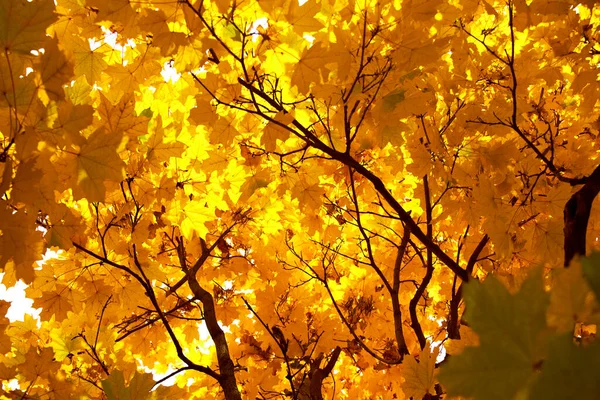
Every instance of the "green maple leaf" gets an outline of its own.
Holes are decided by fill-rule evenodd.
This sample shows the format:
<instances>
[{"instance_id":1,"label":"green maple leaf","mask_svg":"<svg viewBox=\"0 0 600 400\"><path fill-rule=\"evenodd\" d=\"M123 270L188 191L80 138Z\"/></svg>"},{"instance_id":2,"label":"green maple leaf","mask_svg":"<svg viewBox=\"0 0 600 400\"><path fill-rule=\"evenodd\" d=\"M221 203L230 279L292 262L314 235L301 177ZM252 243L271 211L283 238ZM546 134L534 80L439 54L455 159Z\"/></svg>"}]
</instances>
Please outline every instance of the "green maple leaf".
<instances>
[{"instance_id":1,"label":"green maple leaf","mask_svg":"<svg viewBox=\"0 0 600 400\"><path fill-rule=\"evenodd\" d=\"M441 369L439 379L450 395L470 397L477 399L511 399L531 381L543 354L545 346L543 335L546 329L546 311L550 297L544 291L539 270L526 280L519 291L514 296L494 277L487 278L484 283L470 282L465 289L466 318L472 329L478 333L481 346L468 348L462 353L449 359L447 365Z\"/></svg>"},{"instance_id":2,"label":"green maple leaf","mask_svg":"<svg viewBox=\"0 0 600 400\"><path fill-rule=\"evenodd\" d=\"M597 299L600 301L600 252L594 252L587 257L581 259L581 262L583 274L589 285L595 294Z\"/></svg>"},{"instance_id":3,"label":"green maple leaf","mask_svg":"<svg viewBox=\"0 0 600 400\"><path fill-rule=\"evenodd\" d=\"M549 356L544 362L541 375L533 387L530 395L531 399L557 400L568 399L597 399L600 392L600 342L596 341L588 346L579 346L575 344L571 333L551 339L549 347Z\"/></svg>"}]
</instances>

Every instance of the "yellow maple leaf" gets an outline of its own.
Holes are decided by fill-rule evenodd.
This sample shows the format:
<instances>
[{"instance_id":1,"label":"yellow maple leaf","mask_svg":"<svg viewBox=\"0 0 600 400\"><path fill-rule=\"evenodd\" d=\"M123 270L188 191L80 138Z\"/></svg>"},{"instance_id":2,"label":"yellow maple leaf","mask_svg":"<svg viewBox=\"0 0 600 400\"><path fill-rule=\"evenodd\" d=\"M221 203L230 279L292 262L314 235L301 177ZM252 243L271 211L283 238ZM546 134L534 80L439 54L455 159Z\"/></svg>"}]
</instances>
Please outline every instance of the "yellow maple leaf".
<instances>
[{"instance_id":1,"label":"yellow maple leaf","mask_svg":"<svg viewBox=\"0 0 600 400\"><path fill-rule=\"evenodd\" d=\"M56 372L61 364L54 362L54 354L52 348L43 348L38 350L36 347L31 347L25 355L25 362L18 366L19 371L23 374L25 378L31 382L36 380L37 378L50 376Z\"/></svg>"},{"instance_id":2,"label":"yellow maple leaf","mask_svg":"<svg viewBox=\"0 0 600 400\"><path fill-rule=\"evenodd\" d=\"M102 72L106 69L108 65L104 59L109 50L105 46L107 45L100 45L96 48L92 50L88 41L77 38L73 38L69 48L73 52L74 58L74 71L77 76L85 76L89 84L93 85L97 82L101 81L102 77Z\"/></svg>"},{"instance_id":3,"label":"yellow maple leaf","mask_svg":"<svg viewBox=\"0 0 600 400\"><path fill-rule=\"evenodd\" d=\"M101 0L89 0L87 3L88 7L95 7L98 11L98 21L107 21L118 26L122 29L128 28L131 29L137 25L132 23L136 17L136 13L132 7L132 4L127 0L115 0L108 2Z\"/></svg>"},{"instance_id":4,"label":"yellow maple leaf","mask_svg":"<svg viewBox=\"0 0 600 400\"><path fill-rule=\"evenodd\" d=\"M268 123L264 129L261 138L261 142L264 146L266 151L270 152L275 151L277 139L283 141L290 136L290 131L285 127L293 122L294 118L293 114L281 111L277 113L273 120Z\"/></svg>"},{"instance_id":5,"label":"yellow maple leaf","mask_svg":"<svg viewBox=\"0 0 600 400\"><path fill-rule=\"evenodd\" d=\"M5 354L11 350L11 343L10 336L6 334L5 330L9 324L9 320L6 317L8 310L11 305L12 304L8 302L0 299L0 354Z\"/></svg>"},{"instance_id":6,"label":"yellow maple leaf","mask_svg":"<svg viewBox=\"0 0 600 400\"><path fill-rule=\"evenodd\" d=\"M85 198L89 201L104 201L106 192L105 181L119 182L123 177L123 171L124 163L118 155L117 150L123 139L122 135L118 133L107 134L103 129L96 130L76 151L65 150L57 165L59 171L68 176L73 188L73 194L76 199Z\"/></svg>"},{"instance_id":7,"label":"yellow maple leaf","mask_svg":"<svg viewBox=\"0 0 600 400\"><path fill-rule=\"evenodd\" d=\"M238 203L242 204L246 202L254 194L256 190L266 187L272 179L271 175L269 171L265 169L266 170L257 170L252 173L249 177L247 177L244 183L240 189L241 195L239 199L238 198Z\"/></svg>"},{"instance_id":8,"label":"yellow maple leaf","mask_svg":"<svg viewBox=\"0 0 600 400\"><path fill-rule=\"evenodd\" d=\"M151 165L155 167L161 167L161 164L173 157L180 157L185 149L185 144L171 138L165 138L161 118L157 118L157 123L158 125L156 131L146 142L147 149L146 154L146 158Z\"/></svg>"},{"instance_id":9,"label":"yellow maple leaf","mask_svg":"<svg viewBox=\"0 0 600 400\"><path fill-rule=\"evenodd\" d=\"M135 110L135 98L132 93L128 93L121 96L119 100L113 103L109 98L100 92L100 104L97 110L103 121L108 132L117 133L122 132L131 137L135 137L147 134L148 118L142 115L136 115Z\"/></svg>"},{"instance_id":10,"label":"yellow maple leaf","mask_svg":"<svg viewBox=\"0 0 600 400\"><path fill-rule=\"evenodd\" d=\"M184 218L181 224L181 229L184 236L190 240L193 236L194 232L201 238L205 238L209 231L205 224L214 219L215 215L214 208L199 200L195 201L191 201L182 209Z\"/></svg>"},{"instance_id":11,"label":"yellow maple leaf","mask_svg":"<svg viewBox=\"0 0 600 400\"><path fill-rule=\"evenodd\" d=\"M45 318L49 318L53 316L61 321L67 318L68 314L74 310L76 302L83 299L81 295L78 291L68 287L66 285L60 284L61 285L56 285L55 292L43 292L41 297L34 299L34 307L41 307L42 309L41 315Z\"/></svg>"},{"instance_id":12,"label":"yellow maple leaf","mask_svg":"<svg viewBox=\"0 0 600 400\"><path fill-rule=\"evenodd\" d=\"M16 269L16 279L22 279L27 283L31 283L34 277L33 264L42 257L43 246L42 233L31 228L35 225L35 215L27 214L23 212L14 212L10 209L0 206L0 266L4 267L9 260L13 259Z\"/></svg>"},{"instance_id":13,"label":"yellow maple leaf","mask_svg":"<svg viewBox=\"0 0 600 400\"><path fill-rule=\"evenodd\" d=\"M320 12L321 8L321 4L315 0L309 0L301 3L294 1L289 1L289 8L286 14L286 20L299 34L303 34L316 31L322 28L323 26L322 22L315 18L316 14Z\"/></svg>"},{"instance_id":14,"label":"yellow maple leaf","mask_svg":"<svg viewBox=\"0 0 600 400\"><path fill-rule=\"evenodd\" d=\"M14 57L2 57L0 60L0 92L4 94L0 98L0 106L4 108L8 106L17 107L17 110L21 110L24 106L31 105L34 96L37 90L37 86L35 82L35 76L30 74L22 78L18 77L27 70L24 60ZM12 129L5 125L7 121L2 123L4 129L8 132L14 128L14 123Z\"/></svg>"},{"instance_id":15,"label":"yellow maple leaf","mask_svg":"<svg viewBox=\"0 0 600 400\"><path fill-rule=\"evenodd\" d=\"M68 97L74 105L87 104L90 100L90 95L92 88L88 83L84 75L80 75L73 81L71 86L68 86L64 89Z\"/></svg>"},{"instance_id":16,"label":"yellow maple leaf","mask_svg":"<svg viewBox=\"0 0 600 400\"><path fill-rule=\"evenodd\" d=\"M321 43L315 43L314 45L305 50L294 67L291 79L292 84L297 86L299 93L309 93L312 84L317 84L321 83L321 69L324 69L326 49Z\"/></svg>"},{"instance_id":17,"label":"yellow maple leaf","mask_svg":"<svg viewBox=\"0 0 600 400\"><path fill-rule=\"evenodd\" d=\"M53 39L44 45L44 53L41 58L40 67L40 78L45 92L49 99L54 101L63 100L65 97L64 85L69 82L74 73L74 69L71 62L59 48L57 39Z\"/></svg>"},{"instance_id":18,"label":"yellow maple leaf","mask_svg":"<svg viewBox=\"0 0 600 400\"><path fill-rule=\"evenodd\" d=\"M235 125L235 120L228 116L219 116L218 120L217 120L210 131L210 142L214 144L222 144L227 146L233 143L235 137L239 135L239 131L237 129Z\"/></svg>"},{"instance_id":19,"label":"yellow maple leaf","mask_svg":"<svg viewBox=\"0 0 600 400\"><path fill-rule=\"evenodd\" d=\"M298 199L301 209L307 209L314 210L319 208L323 204L325 192L324 188L318 183L312 184L309 185L301 180L299 183L292 188L292 196Z\"/></svg>"},{"instance_id":20,"label":"yellow maple leaf","mask_svg":"<svg viewBox=\"0 0 600 400\"><path fill-rule=\"evenodd\" d=\"M4 196L4 195L11 185L13 170L12 162L12 158L9 157L5 162L0 164L1 177L0 184L0 196Z\"/></svg>"},{"instance_id":21,"label":"yellow maple leaf","mask_svg":"<svg viewBox=\"0 0 600 400\"><path fill-rule=\"evenodd\" d=\"M415 357L409 356L404 362L403 375L404 381L401 386L403 391L407 397L411 397L415 399L420 399L429 394L435 394L434 388L435 380L435 365L439 350L439 346L432 350L429 342L420 353L418 361Z\"/></svg>"},{"instance_id":22,"label":"yellow maple leaf","mask_svg":"<svg viewBox=\"0 0 600 400\"><path fill-rule=\"evenodd\" d=\"M52 0L39 0L27 2L8 0L0 0L0 26L3 27L0 36L0 47L9 53L18 53L22 55L29 55L31 50L38 50L41 46L36 48L45 38L46 30L56 19L54 12L54 4Z\"/></svg>"},{"instance_id":23,"label":"yellow maple leaf","mask_svg":"<svg viewBox=\"0 0 600 400\"><path fill-rule=\"evenodd\" d=\"M56 141L52 144L64 144L61 137L66 134L72 138L77 137L82 130L92 124L93 120L93 107L89 105L75 105L70 102L61 102L56 111L56 119L54 120L53 129L56 133L53 137L48 139Z\"/></svg>"},{"instance_id":24,"label":"yellow maple leaf","mask_svg":"<svg viewBox=\"0 0 600 400\"><path fill-rule=\"evenodd\" d=\"M75 352L81 348L79 340L73 340L72 334L70 335L65 335L62 329L55 328L50 333L51 342L49 343L49 347L51 347L54 352L54 356L56 360L60 362L69 356L72 356Z\"/></svg>"}]
</instances>

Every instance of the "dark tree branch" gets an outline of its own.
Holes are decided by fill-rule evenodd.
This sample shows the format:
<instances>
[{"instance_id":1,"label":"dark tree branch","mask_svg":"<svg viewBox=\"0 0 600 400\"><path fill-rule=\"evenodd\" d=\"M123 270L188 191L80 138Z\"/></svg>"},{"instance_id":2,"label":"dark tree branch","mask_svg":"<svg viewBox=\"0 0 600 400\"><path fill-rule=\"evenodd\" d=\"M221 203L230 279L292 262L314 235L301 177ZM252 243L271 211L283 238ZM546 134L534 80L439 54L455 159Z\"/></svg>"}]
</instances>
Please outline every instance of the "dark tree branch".
<instances>
[{"instance_id":1,"label":"dark tree branch","mask_svg":"<svg viewBox=\"0 0 600 400\"><path fill-rule=\"evenodd\" d=\"M258 319L260 323L263 327L269 334L279 348L282 353L287 370L286 378L289 383L292 395L292 399L297 399L297 390L294 384L292 371L288 354L288 341L284 338L282 333L278 332L276 335L274 332L275 327L272 329L268 326L243 296L242 299L249 311Z\"/></svg>"},{"instance_id":2,"label":"dark tree branch","mask_svg":"<svg viewBox=\"0 0 600 400\"><path fill-rule=\"evenodd\" d=\"M338 345L333 351L328 362L324 368L321 368L317 366L315 370L313 370L310 380L310 392L311 400L323 400L322 387L323 382L326 377L331 373L338 359L341 352L341 349Z\"/></svg>"},{"instance_id":3,"label":"dark tree branch","mask_svg":"<svg viewBox=\"0 0 600 400\"><path fill-rule=\"evenodd\" d=\"M205 322L210 335L215 345L220 374L218 380L223 390L227 400L241 400L242 398L238 388L235 376L235 367L230 355L226 337L218 322L214 300L212 295L200 285L195 275L191 274L194 268L188 270L188 282L190 289L194 295L194 297L202 302L204 311Z\"/></svg>"},{"instance_id":4,"label":"dark tree branch","mask_svg":"<svg viewBox=\"0 0 600 400\"><path fill-rule=\"evenodd\" d=\"M462 282L456 291L453 290L447 324L448 339L460 339L460 327L458 311L462 297ZM470 275L471 274L477 261L479 256L489 241L489 236L485 234L468 260L467 269Z\"/></svg>"},{"instance_id":5,"label":"dark tree branch","mask_svg":"<svg viewBox=\"0 0 600 400\"><path fill-rule=\"evenodd\" d=\"M433 256L432 249L426 246L426 273L409 304L409 311L411 319L411 326L417 337L421 349L424 349L426 345L426 339L419 321L417 313L417 306L432 278L434 269L433 264ZM432 210L429 185L427 175L425 175L423 179L425 200L427 231L426 235L429 240L433 242L432 215Z\"/></svg>"},{"instance_id":6,"label":"dark tree branch","mask_svg":"<svg viewBox=\"0 0 600 400\"><path fill-rule=\"evenodd\" d=\"M133 252L134 260L136 266L142 274L141 276L134 272L129 268L114 262L74 242L73 245L78 249L104 263L126 272L137 280L144 289L152 304L155 310L158 314L166 329L176 349L178 355L181 360L187 364L190 368L203 373L217 380L220 380L220 375L208 367L202 366L194 363L185 355L181 346L177 338L160 306L150 283L147 279L137 258L137 253L134 246Z\"/></svg>"},{"instance_id":7,"label":"dark tree branch","mask_svg":"<svg viewBox=\"0 0 600 400\"><path fill-rule=\"evenodd\" d=\"M394 266L393 277L393 285L391 294L392 300L392 305L394 320L394 328L395 336L401 361L403 356L409 354L408 348L405 339L403 329L403 321L399 295L401 283L400 276L400 272L403 260L408 244L410 237L410 232L408 228L405 228L401 243L397 250L397 254Z\"/></svg>"},{"instance_id":8,"label":"dark tree branch","mask_svg":"<svg viewBox=\"0 0 600 400\"><path fill-rule=\"evenodd\" d=\"M585 184L575 193L571 197L567 202L564 208L564 251L565 253L564 266L568 267L570 263L575 256L584 256L586 253L586 242L588 223L594 199L595 199L600 191L600 164L588 178Z\"/></svg>"}]
</instances>

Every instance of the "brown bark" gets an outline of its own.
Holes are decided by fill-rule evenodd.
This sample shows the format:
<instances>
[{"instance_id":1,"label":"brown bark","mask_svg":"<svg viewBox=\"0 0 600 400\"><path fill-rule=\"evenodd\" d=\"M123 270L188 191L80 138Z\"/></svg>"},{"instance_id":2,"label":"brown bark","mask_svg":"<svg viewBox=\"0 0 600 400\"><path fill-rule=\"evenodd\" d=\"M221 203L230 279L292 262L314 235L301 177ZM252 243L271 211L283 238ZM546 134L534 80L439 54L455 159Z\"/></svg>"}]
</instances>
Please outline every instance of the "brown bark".
<instances>
[{"instance_id":1,"label":"brown bark","mask_svg":"<svg viewBox=\"0 0 600 400\"><path fill-rule=\"evenodd\" d=\"M450 304L450 310L447 325L448 339L460 339L460 329L459 308L462 298L462 283L459 283L457 290L453 292ZM470 277L472 273L479 256L489 241L489 236L485 234L469 258L466 269Z\"/></svg>"},{"instance_id":2,"label":"brown bark","mask_svg":"<svg viewBox=\"0 0 600 400\"><path fill-rule=\"evenodd\" d=\"M273 120L267 115L258 113L260 116L271 122L278 124L284 129L288 130L303 140L310 146L321 151L332 159L345 165L358 173L371 182L374 188L385 200L418 240L442 262L449 268L463 281L468 281L470 278L464 269L462 268L432 240L422 231L420 227L389 190L381 179L347 152L342 152L330 147L323 142L309 129L296 120L292 121L291 126L287 126L279 123ZM278 111L285 111L284 107L263 92L241 78L237 80L242 86L261 98Z\"/></svg>"},{"instance_id":3,"label":"brown bark","mask_svg":"<svg viewBox=\"0 0 600 400\"><path fill-rule=\"evenodd\" d=\"M312 372L310 384L310 394L311 400L323 400L322 387L322 383L325 378L330 374L338 359L342 349L338 346L334 350L327 364L323 369L318 367Z\"/></svg>"},{"instance_id":4,"label":"brown bark","mask_svg":"<svg viewBox=\"0 0 600 400\"><path fill-rule=\"evenodd\" d=\"M403 320L399 296L401 284L400 273L404 255L410 238L410 230L406 227L405 229L401 244L398 249L394 267L393 284L391 295L394 320L394 329L400 360L402 360L405 355L409 354L408 348L405 339L403 329Z\"/></svg>"},{"instance_id":5,"label":"brown bark","mask_svg":"<svg viewBox=\"0 0 600 400\"><path fill-rule=\"evenodd\" d=\"M600 191L600 164L585 181L585 184L575 193L571 197L567 202L564 209L564 254L565 252L564 266L568 267L570 263L575 256L584 256L586 253L586 239L588 223L592 207L593 202Z\"/></svg>"},{"instance_id":6,"label":"brown bark","mask_svg":"<svg viewBox=\"0 0 600 400\"><path fill-rule=\"evenodd\" d=\"M241 400L242 398L236 382L234 364L230 355L225 335L218 323L215 305L213 297L210 293L200 286L195 276L190 274L188 280L190 289L196 298L202 302L204 310L204 317L207 328L212 339L215 344L220 375L218 380L224 392L225 399L230 400Z\"/></svg>"},{"instance_id":7,"label":"brown bark","mask_svg":"<svg viewBox=\"0 0 600 400\"><path fill-rule=\"evenodd\" d=\"M411 326L419 342L421 349L424 349L426 345L426 339L417 315L417 307L418 303L423 296L430 282L434 272L432 248L427 247L426 256L426 272L414 296L410 301L409 306L409 310L411 321ZM432 209L428 180L428 176L424 175L424 190L426 214L426 220L427 224L426 231L426 236L429 241L433 243Z\"/></svg>"}]
</instances>

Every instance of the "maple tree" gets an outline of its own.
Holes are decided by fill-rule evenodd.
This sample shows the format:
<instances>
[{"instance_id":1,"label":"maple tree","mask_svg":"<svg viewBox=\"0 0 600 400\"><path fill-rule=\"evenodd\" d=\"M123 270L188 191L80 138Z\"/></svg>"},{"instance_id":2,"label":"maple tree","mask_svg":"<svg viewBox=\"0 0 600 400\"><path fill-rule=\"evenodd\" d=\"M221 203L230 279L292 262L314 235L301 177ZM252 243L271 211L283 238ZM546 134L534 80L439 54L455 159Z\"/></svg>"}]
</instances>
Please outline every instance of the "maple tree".
<instances>
[{"instance_id":1,"label":"maple tree","mask_svg":"<svg viewBox=\"0 0 600 400\"><path fill-rule=\"evenodd\" d=\"M599 315L600 265L598 253L583 257L598 244L600 220L592 207L600 189L599 107L600 9L592 0L538 0L258 1L0 0L0 266L6 287L22 280L41 317L10 322L4 316L10 303L0 301L0 393L4 398L39 399L256 399L436 399L453 396L478 398L593 398L598 390L599 343L594 340ZM49 249L55 254L39 263Z\"/></svg>"}]
</instances>

